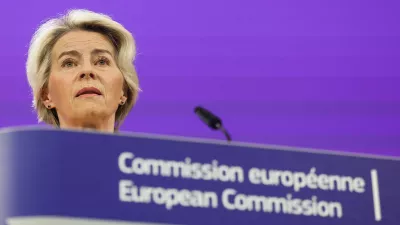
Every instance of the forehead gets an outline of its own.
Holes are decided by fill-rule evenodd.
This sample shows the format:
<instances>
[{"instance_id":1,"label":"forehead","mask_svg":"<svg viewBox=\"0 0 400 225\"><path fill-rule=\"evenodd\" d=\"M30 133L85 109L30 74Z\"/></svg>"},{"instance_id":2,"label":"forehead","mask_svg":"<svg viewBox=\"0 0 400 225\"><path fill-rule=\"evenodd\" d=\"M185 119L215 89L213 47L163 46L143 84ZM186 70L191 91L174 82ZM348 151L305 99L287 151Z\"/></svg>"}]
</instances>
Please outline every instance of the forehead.
<instances>
[{"instance_id":1,"label":"forehead","mask_svg":"<svg viewBox=\"0 0 400 225\"><path fill-rule=\"evenodd\" d=\"M69 51L74 50L81 52L90 51L96 48L100 48L114 52L114 47L108 38L102 34L97 32L85 31L70 31L61 37L55 44L52 50L53 54L56 56L60 54L65 51Z\"/></svg>"}]
</instances>

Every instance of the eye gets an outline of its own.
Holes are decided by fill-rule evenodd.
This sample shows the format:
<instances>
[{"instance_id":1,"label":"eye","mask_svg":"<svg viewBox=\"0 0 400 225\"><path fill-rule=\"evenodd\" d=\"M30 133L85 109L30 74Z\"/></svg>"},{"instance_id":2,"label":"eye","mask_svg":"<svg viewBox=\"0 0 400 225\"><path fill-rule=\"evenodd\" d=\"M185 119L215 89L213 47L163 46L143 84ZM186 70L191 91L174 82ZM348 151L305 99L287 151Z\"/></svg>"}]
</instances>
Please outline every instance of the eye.
<instances>
[{"instance_id":1,"label":"eye","mask_svg":"<svg viewBox=\"0 0 400 225\"><path fill-rule=\"evenodd\" d=\"M71 59L67 59L63 61L61 66L64 68L71 68L77 65L75 61Z\"/></svg>"},{"instance_id":2,"label":"eye","mask_svg":"<svg viewBox=\"0 0 400 225\"><path fill-rule=\"evenodd\" d=\"M102 66L109 65L110 65L110 60L106 57L100 57L96 62L95 64L98 65Z\"/></svg>"}]
</instances>

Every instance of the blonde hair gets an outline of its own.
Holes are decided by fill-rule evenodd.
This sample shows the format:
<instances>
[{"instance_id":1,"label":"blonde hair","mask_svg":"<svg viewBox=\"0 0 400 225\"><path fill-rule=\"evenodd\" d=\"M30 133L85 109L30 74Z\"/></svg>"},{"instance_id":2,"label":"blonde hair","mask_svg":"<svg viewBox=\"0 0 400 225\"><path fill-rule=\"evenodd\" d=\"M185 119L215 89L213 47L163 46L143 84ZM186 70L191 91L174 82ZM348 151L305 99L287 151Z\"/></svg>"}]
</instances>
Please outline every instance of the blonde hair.
<instances>
[{"instance_id":1,"label":"blonde hair","mask_svg":"<svg viewBox=\"0 0 400 225\"><path fill-rule=\"evenodd\" d=\"M125 93L127 97L126 103L117 109L115 117L115 130L117 130L136 102L139 90L140 92L138 77L133 63L136 53L136 49L135 42L130 32L125 29L122 25L115 21L109 16L82 9L69 10L68 12L58 18L54 18L47 21L40 26L34 34L30 44L26 66L26 70L29 84L32 90L33 98L33 106L37 113L39 122L44 122L55 126L59 126L59 120L55 109L50 110L45 107L42 101L43 90L47 87L50 74L51 62L51 52L55 44L62 36L70 31L77 30L81 30L97 32L106 36L113 44L117 53L116 62L124 78Z\"/></svg>"}]
</instances>

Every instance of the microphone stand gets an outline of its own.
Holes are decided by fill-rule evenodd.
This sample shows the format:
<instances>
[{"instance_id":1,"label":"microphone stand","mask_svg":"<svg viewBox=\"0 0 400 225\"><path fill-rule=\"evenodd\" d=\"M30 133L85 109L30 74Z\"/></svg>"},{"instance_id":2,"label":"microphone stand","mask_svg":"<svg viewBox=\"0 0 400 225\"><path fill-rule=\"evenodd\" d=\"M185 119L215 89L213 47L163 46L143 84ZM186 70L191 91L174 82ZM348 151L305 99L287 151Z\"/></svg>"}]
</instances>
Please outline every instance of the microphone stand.
<instances>
[{"instance_id":1,"label":"microphone stand","mask_svg":"<svg viewBox=\"0 0 400 225\"><path fill-rule=\"evenodd\" d=\"M226 129L220 124L217 124L216 126L218 131L219 129L225 136L228 142L231 142L232 140L230 135Z\"/></svg>"}]
</instances>

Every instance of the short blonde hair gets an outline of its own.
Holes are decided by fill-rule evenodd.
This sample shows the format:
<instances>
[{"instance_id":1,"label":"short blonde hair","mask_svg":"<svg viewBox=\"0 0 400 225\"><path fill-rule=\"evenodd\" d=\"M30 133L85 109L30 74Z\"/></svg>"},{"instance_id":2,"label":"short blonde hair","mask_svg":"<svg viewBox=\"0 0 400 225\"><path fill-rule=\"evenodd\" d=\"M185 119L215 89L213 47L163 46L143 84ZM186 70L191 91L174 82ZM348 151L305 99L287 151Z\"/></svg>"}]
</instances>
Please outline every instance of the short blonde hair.
<instances>
[{"instance_id":1,"label":"short blonde hair","mask_svg":"<svg viewBox=\"0 0 400 225\"><path fill-rule=\"evenodd\" d=\"M117 65L122 73L125 81L124 86L127 99L126 103L117 109L115 117L115 130L117 130L136 102L138 94L140 90L138 77L133 63L136 55L136 48L134 39L131 33L120 24L107 15L102 14L80 9L74 9L59 17L48 20L41 25L34 34L30 44L26 66L26 70L29 84L32 90L33 98L33 106L37 113L39 122L42 121L55 126L59 126L59 121L57 113L55 109L51 110L46 108L43 103L41 98L43 91L47 87L50 74L51 64L51 52L56 42L66 33L73 30L81 30L97 32L102 34L110 40L116 49L116 59Z\"/></svg>"}]
</instances>

